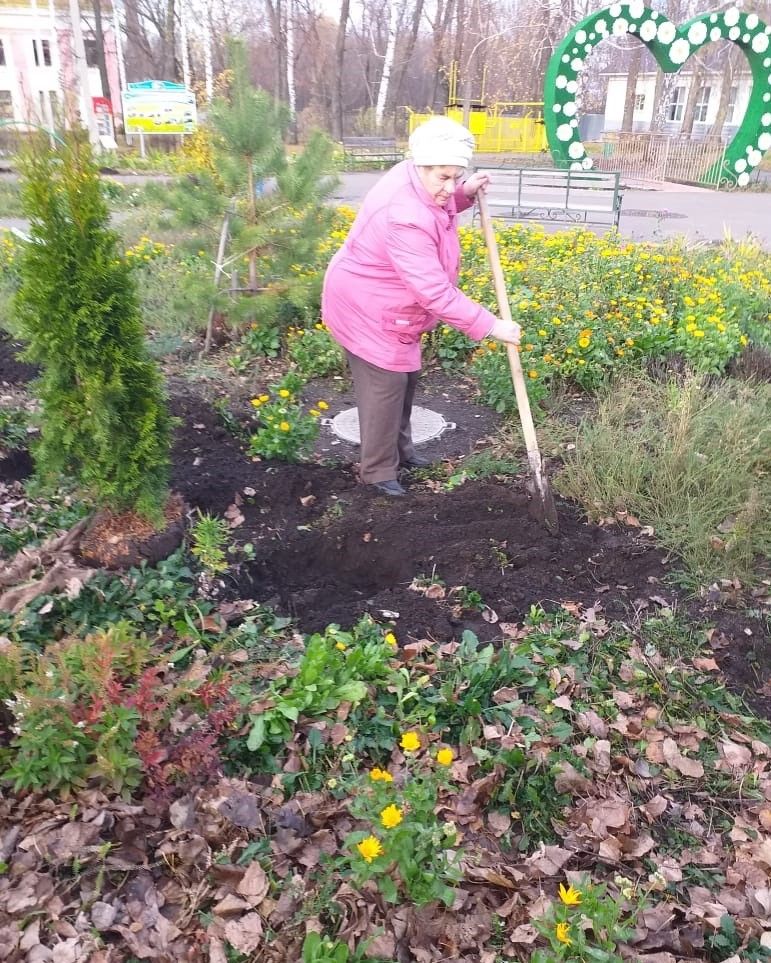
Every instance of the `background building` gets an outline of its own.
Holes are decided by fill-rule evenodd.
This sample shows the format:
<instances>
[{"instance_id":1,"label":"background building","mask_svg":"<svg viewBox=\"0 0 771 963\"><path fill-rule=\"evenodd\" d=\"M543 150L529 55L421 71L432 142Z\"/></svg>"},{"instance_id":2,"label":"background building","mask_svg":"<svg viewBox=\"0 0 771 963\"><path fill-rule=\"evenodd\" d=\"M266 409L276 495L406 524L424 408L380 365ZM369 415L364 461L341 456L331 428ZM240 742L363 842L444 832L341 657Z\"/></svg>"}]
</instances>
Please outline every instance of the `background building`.
<instances>
[{"instance_id":1,"label":"background building","mask_svg":"<svg viewBox=\"0 0 771 963\"><path fill-rule=\"evenodd\" d=\"M87 90L81 92L80 103L76 94L80 89L78 65L75 52L70 4L65 0L30 0L0 0L0 120L11 120L22 123L37 123L49 127L61 125L70 111L75 108L86 120L84 111L105 110L108 102L117 119L121 110L119 72L111 5L104 0L97 7L100 14L98 23L92 6L80 16L87 68Z\"/></svg>"}]
</instances>

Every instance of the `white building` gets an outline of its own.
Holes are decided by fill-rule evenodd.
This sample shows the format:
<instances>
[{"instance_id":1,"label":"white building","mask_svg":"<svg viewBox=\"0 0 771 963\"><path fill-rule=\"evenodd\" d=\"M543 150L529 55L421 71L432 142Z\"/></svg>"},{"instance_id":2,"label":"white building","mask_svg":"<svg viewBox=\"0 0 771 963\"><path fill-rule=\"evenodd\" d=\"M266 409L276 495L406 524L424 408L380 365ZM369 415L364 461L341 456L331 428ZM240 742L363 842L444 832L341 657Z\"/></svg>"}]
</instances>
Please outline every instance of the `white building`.
<instances>
[{"instance_id":1,"label":"white building","mask_svg":"<svg viewBox=\"0 0 771 963\"><path fill-rule=\"evenodd\" d=\"M716 118L720 101L723 71L707 71L702 73L695 108L692 136L697 139L709 133ZM694 77L692 72L681 70L671 80L671 85L665 99L666 105L662 133L677 134L681 128L685 107ZM742 121L751 95L752 83L751 73L743 72L734 76L729 95L728 110L722 133L723 139L727 140L731 138ZM635 107L633 119L633 130L642 132L650 130L653 117L654 100L657 74L651 72L638 74L635 92ZM608 132L621 130L622 126L627 86L627 75L623 73L609 74L604 116L604 130Z\"/></svg>"},{"instance_id":2,"label":"white building","mask_svg":"<svg viewBox=\"0 0 771 963\"><path fill-rule=\"evenodd\" d=\"M70 16L67 0L0 0L0 119L20 123L36 123L51 127L62 121L62 111L65 105L65 93L77 88ZM121 109L116 47L112 24L112 6L105 0L103 8L104 49L109 89L103 90L94 36L92 10L84 2L82 24L88 70L88 90L83 93L89 98L107 98L116 114Z\"/></svg>"}]
</instances>

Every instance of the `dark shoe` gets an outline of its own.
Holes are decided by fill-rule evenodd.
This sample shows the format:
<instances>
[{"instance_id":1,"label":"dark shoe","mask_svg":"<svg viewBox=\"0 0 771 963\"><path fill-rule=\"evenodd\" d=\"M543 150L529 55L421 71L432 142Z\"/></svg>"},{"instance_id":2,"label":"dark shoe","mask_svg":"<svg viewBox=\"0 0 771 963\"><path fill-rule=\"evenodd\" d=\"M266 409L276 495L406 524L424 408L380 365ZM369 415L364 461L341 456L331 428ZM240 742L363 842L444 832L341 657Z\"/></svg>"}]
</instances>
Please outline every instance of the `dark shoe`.
<instances>
[{"instance_id":1,"label":"dark shoe","mask_svg":"<svg viewBox=\"0 0 771 963\"><path fill-rule=\"evenodd\" d=\"M406 491L398 481L394 480L389 480L378 483L375 483L370 486L389 496L399 497L406 495Z\"/></svg>"},{"instance_id":2,"label":"dark shoe","mask_svg":"<svg viewBox=\"0 0 771 963\"><path fill-rule=\"evenodd\" d=\"M433 463L430 459L424 458L414 454L410 459L401 462L400 467L404 469L411 470L430 467Z\"/></svg>"}]
</instances>

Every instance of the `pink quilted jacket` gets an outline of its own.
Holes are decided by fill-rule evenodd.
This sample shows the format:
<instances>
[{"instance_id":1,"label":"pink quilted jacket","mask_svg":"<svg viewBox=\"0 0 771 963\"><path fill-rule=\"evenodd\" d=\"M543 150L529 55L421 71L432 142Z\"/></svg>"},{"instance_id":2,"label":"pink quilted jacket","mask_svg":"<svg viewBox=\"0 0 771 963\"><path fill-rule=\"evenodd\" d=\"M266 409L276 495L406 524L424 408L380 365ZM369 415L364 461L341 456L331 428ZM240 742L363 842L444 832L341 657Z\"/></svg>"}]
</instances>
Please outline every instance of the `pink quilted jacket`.
<instances>
[{"instance_id":1,"label":"pink quilted jacket","mask_svg":"<svg viewBox=\"0 0 771 963\"><path fill-rule=\"evenodd\" d=\"M366 197L342 248L333 256L325 276L322 303L322 316L337 341L352 353L377 366L394 371L414 372L421 368L420 334L433 328L442 320L477 340L487 337L495 321L495 316L461 292L456 286L460 262L460 247L456 228L457 214L472 205L460 186L445 208L436 204L422 185L413 162L404 160L383 176Z\"/></svg>"}]
</instances>

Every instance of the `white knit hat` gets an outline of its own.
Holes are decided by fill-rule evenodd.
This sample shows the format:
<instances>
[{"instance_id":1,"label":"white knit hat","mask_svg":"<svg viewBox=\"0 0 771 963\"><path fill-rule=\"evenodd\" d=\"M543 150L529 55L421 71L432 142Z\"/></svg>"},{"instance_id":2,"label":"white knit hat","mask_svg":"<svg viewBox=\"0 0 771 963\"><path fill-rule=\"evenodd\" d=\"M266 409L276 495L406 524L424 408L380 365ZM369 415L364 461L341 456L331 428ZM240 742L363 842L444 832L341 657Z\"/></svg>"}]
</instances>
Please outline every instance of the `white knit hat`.
<instances>
[{"instance_id":1,"label":"white knit hat","mask_svg":"<svg viewBox=\"0 0 771 963\"><path fill-rule=\"evenodd\" d=\"M474 137L467 128L445 116L434 116L415 129L409 139L409 149L413 162L418 166L453 166L468 167L474 148Z\"/></svg>"}]
</instances>

